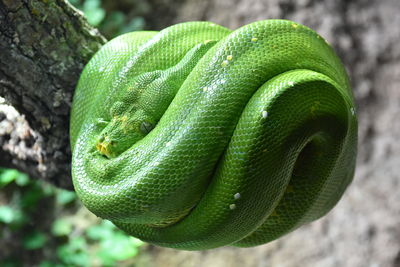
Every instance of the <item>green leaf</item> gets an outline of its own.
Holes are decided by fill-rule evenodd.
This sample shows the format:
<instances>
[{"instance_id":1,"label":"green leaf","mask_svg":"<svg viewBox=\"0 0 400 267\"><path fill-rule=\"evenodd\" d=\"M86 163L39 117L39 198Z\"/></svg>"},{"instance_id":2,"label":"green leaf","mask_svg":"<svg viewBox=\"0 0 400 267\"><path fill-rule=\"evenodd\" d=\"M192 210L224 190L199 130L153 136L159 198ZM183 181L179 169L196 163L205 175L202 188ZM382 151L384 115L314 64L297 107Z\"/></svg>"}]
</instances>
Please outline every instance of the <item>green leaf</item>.
<instances>
[{"instance_id":1,"label":"green leaf","mask_svg":"<svg viewBox=\"0 0 400 267\"><path fill-rule=\"evenodd\" d=\"M0 188L1 188L14 181L17 177L19 173L17 170L9 169L0 169Z\"/></svg>"},{"instance_id":2,"label":"green leaf","mask_svg":"<svg viewBox=\"0 0 400 267\"><path fill-rule=\"evenodd\" d=\"M16 177L15 181L17 185L23 187L21 186L25 186L29 184L30 183L30 179L28 175L24 173L19 172L18 176Z\"/></svg>"},{"instance_id":3,"label":"green leaf","mask_svg":"<svg viewBox=\"0 0 400 267\"><path fill-rule=\"evenodd\" d=\"M34 231L26 236L23 240L23 247L28 250L31 250L38 249L42 247L43 247L47 240L47 237L42 233L38 231Z\"/></svg>"},{"instance_id":4,"label":"green leaf","mask_svg":"<svg viewBox=\"0 0 400 267\"><path fill-rule=\"evenodd\" d=\"M0 167L0 188L3 187L12 182L15 181L18 186L23 186L27 185L30 181L29 176L24 173L17 171L19 170L11 169L1 169Z\"/></svg>"},{"instance_id":5,"label":"green leaf","mask_svg":"<svg viewBox=\"0 0 400 267\"><path fill-rule=\"evenodd\" d=\"M77 193L69 191L65 190L57 190L56 199L57 204L64 205L65 205L77 199L76 194Z\"/></svg>"},{"instance_id":6,"label":"green leaf","mask_svg":"<svg viewBox=\"0 0 400 267\"><path fill-rule=\"evenodd\" d=\"M74 6L78 8L80 7L80 1L78 0L69 0L70 3Z\"/></svg>"},{"instance_id":7,"label":"green leaf","mask_svg":"<svg viewBox=\"0 0 400 267\"><path fill-rule=\"evenodd\" d=\"M9 206L1 206L0 209L0 222L2 222L8 224L12 222L16 216L15 211Z\"/></svg>"},{"instance_id":8,"label":"green leaf","mask_svg":"<svg viewBox=\"0 0 400 267\"><path fill-rule=\"evenodd\" d=\"M29 188L22 196L21 201L21 207L26 208L35 207L37 206L37 202L45 196L45 195L41 187L36 183L33 183Z\"/></svg>"},{"instance_id":9,"label":"green leaf","mask_svg":"<svg viewBox=\"0 0 400 267\"><path fill-rule=\"evenodd\" d=\"M85 0L83 6L84 9L90 9L99 8L101 3L101 0Z\"/></svg>"},{"instance_id":10,"label":"green leaf","mask_svg":"<svg viewBox=\"0 0 400 267\"><path fill-rule=\"evenodd\" d=\"M48 183L40 181L37 181L37 185L40 189L42 191L43 197L47 197L51 196L55 194L57 190L54 186Z\"/></svg>"},{"instance_id":11,"label":"green leaf","mask_svg":"<svg viewBox=\"0 0 400 267\"><path fill-rule=\"evenodd\" d=\"M94 26L98 26L101 23L105 16L105 12L103 9L97 8L95 9L88 9L84 10L84 13L89 23Z\"/></svg>"},{"instance_id":12,"label":"green leaf","mask_svg":"<svg viewBox=\"0 0 400 267\"><path fill-rule=\"evenodd\" d=\"M107 14L107 16L104 20L101 25L101 28L102 32L111 36L115 36L121 34L120 29L126 24L125 19L125 14L120 11L114 11L112 12Z\"/></svg>"},{"instance_id":13,"label":"green leaf","mask_svg":"<svg viewBox=\"0 0 400 267\"><path fill-rule=\"evenodd\" d=\"M140 17L135 17L127 24L123 26L120 32L121 33L125 33L133 31L143 30L144 26L145 26L145 22L144 18Z\"/></svg>"},{"instance_id":14,"label":"green leaf","mask_svg":"<svg viewBox=\"0 0 400 267\"><path fill-rule=\"evenodd\" d=\"M134 257L138 252L138 247L144 243L137 240L121 232L115 232L112 238L108 239L103 239L100 244L100 248L97 254L99 258L103 261L104 264L111 264L115 261L119 261L128 259Z\"/></svg>"},{"instance_id":15,"label":"green leaf","mask_svg":"<svg viewBox=\"0 0 400 267\"><path fill-rule=\"evenodd\" d=\"M52 234L55 236L67 236L72 230L72 226L70 222L66 220L62 219L59 219L55 221L54 222L52 225Z\"/></svg>"},{"instance_id":16,"label":"green leaf","mask_svg":"<svg viewBox=\"0 0 400 267\"><path fill-rule=\"evenodd\" d=\"M93 240L97 240L106 239L112 238L112 237L114 234L114 227L112 223L106 220L103 220L99 225L95 225L90 227L86 230L86 233L89 238Z\"/></svg>"},{"instance_id":17,"label":"green leaf","mask_svg":"<svg viewBox=\"0 0 400 267\"><path fill-rule=\"evenodd\" d=\"M87 253L86 252L86 247L87 247L85 239L81 237L76 237L78 238L71 239L69 243L66 244L59 247L58 246L57 252L59 259L64 263L68 265L75 266L89 266L89 257Z\"/></svg>"},{"instance_id":18,"label":"green leaf","mask_svg":"<svg viewBox=\"0 0 400 267\"><path fill-rule=\"evenodd\" d=\"M133 245L137 247L141 246L145 244L146 243L141 240L137 238L135 238L131 236L129 236L131 240L132 244Z\"/></svg>"},{"instance_id":19,"label":"green leaf","mask_svg":"<svg viewBox=\"0 0 400 267\"><path fill-rule=\"evenodd\" d=\"M113 265L116 261L125 260L135 256L138 252L138 247L144 243L139 240L127 235L123 232L118 229L109 221L103 220L100 225L93 226L87 229L87 234L90 239L96 240L100 242L99 250L96 254L102 261L103 265Z\"/></svg>"},{"instance_id":20,"label":"green leaf","mask_svg":"<svg viewBox=\"0 0 400 267\"><path fill-rule=\"evenodd\" d=\"M27 215L20 210L20 209L8 206L1 206L0 209L0 222L2 222L9 225L7 226L12 230L16 230L20 229L23 225L25 225L28 220L28 219Z\"/></svg>"},{"instance_id":21,"label":"green leaf","mask_svg":"<svg viewBox=\"0 0 400 267\"><path fill-rule=\"evenodd\" d=\"M83 11L89 23L93 25L94 26L98 26L102 21L105 17L105 10L101 8L101 4L100 0L86 0L83 5Z\"/></svg>"},{"instance_id":22,"label":"green leaf","mask_svg":"<svg viewBox=\"0 0 400 267\"><path fill-rule=\"evenodd\" d=\"M70 249L74 250L75 251L81 251L86 249L86 240L82 237L77 237L73 239L72 239L69 244Z\"/></svg>"}]
</instances>

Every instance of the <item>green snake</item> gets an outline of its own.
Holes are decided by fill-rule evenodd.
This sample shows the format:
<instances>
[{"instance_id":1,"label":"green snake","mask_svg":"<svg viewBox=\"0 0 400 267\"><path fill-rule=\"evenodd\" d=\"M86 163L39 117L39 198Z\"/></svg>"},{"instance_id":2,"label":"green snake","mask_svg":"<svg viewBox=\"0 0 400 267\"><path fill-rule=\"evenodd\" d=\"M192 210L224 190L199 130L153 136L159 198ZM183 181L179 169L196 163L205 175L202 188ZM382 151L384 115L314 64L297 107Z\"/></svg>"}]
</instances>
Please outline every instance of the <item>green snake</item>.
<instances>
[{"instance_id":1,"label":"green snake","mask_svg":"<svg viewBox=\"0 0 400 267\"><path fill-rule=\"evenodd\" d=\"M329 44L311 29L288 20L267 20L252 23L233 31L210 22L190 22L178 24L159 31L140 31L122 35L106 43L85 66L74 95L71 115L70 136L72 151L72 174L75 190L85 206L99 217L110 220L118 227L133 236L155 245L188 250L203 250L227 245L246 247L264 244L324 215L336 204L354 177L357 146L357 123L354 100L345 69Z\"/></svg>"}]
</instances>

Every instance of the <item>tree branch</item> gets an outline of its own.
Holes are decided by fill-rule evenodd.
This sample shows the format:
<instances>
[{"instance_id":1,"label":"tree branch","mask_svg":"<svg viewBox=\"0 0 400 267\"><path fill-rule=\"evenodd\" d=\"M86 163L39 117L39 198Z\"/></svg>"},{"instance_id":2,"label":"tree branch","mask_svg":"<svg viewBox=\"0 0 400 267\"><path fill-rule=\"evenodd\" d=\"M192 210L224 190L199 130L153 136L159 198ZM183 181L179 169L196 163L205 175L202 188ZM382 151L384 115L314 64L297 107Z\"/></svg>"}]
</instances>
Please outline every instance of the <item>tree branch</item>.
<instances>
[{"instance_id":1,"label":"tree branch","mask_svg":"<svg viewBox=\"0 0 400 267\"><path fill-rule=\"evenodd\" d=\"M34 177L41 178L65 188L72 188L70 176L69 113L74 89L82 69L89 59L106 41L102 35L88 24L81 14L64 0L0 0L0 94L15 110L0 101L0 162L1 166L13 166L25 172Z\"/></svg>"}]
</instances>

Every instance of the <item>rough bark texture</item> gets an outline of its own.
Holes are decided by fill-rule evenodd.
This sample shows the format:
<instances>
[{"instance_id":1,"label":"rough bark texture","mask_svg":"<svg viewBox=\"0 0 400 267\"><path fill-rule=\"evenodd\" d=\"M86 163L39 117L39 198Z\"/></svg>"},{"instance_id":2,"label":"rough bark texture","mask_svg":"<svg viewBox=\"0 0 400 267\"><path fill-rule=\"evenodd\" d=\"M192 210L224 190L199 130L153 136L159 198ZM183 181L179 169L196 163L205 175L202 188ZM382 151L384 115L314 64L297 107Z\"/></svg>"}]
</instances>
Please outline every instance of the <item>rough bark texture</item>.
<instances>
[{"instance_id":1,"label":"rough bark texture","mask_svg":"<svg viewBox=\"0 0 400 267\"><path fill-rule=\"evenodd\" d=\"M400 121L397 116L400 112L400 37L400 0L336 0L298 0L202 0L181 0L171 20L170 12L165 18L155 16L151 22L155 29L161 29L160 25L191 20L210 20L231 28L235 28L259 19L284 18L295 20L316 30L331 43L345 63L351 78L358 106L359 128L359 155L355 180L335 209L322 219L298 230L277 241L259 247L247 249L224 248L205 252L185 252L152 247L152 258L138 258L146 266L249 266L386 266L391 267L400 266L400 148ZM12 117L14 113L9 110L8 117L0 113L0 165L11 164L37 177L42 177L62 185L70 185L68 137L68 115L72 92L82 66L104 40L84 23L79 16L62 1L33 1L1 0L0 5L0 95L6 98L29 122L30 127L15 128L16 119ZM169 1L159 0L164 4ZM163 14L159 11L153 14Z\"/></svg>"},{"instance_id":2,"label":"rough bark texture","mask_svg":"<svg viewBox=\"0 0 400 267\"><path fill-rule=\"evenodd\" d=\"M62 0L1 0L0 5L0 95L19 112L0 102L0 166L13 166L35 177L43 178L59 186L71 189L70 166L70 153L68 136L69 113L74 88L83 67L95 51L97 51L105 41L98 31L89 26L83 17L66 2Z\"/></svg>"}]
</instances>

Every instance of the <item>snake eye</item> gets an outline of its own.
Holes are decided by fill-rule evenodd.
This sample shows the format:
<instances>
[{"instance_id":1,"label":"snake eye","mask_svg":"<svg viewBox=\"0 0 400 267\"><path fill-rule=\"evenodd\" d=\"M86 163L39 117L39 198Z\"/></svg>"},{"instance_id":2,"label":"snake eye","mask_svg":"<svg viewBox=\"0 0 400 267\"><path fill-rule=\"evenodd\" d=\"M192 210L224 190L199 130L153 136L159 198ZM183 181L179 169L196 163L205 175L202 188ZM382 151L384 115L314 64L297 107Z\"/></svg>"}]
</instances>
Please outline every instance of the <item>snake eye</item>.
<instances>
[{"instance_id":1,"label":"snake eye","mask_svg":"<svg viewBox=\"0 0 400 267\"><path fill-rule=\"evenodd\" d=\"M140 126L140 131L144 134L148 134L154 127L155 126L151 123L146 121L143 121Z\"/></svg>"}]
</instances>

